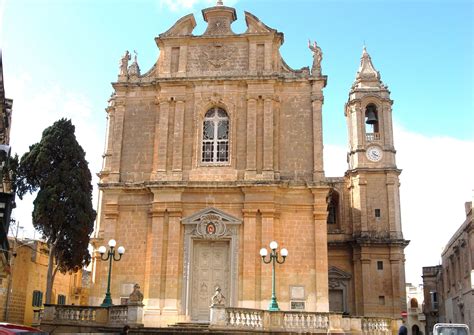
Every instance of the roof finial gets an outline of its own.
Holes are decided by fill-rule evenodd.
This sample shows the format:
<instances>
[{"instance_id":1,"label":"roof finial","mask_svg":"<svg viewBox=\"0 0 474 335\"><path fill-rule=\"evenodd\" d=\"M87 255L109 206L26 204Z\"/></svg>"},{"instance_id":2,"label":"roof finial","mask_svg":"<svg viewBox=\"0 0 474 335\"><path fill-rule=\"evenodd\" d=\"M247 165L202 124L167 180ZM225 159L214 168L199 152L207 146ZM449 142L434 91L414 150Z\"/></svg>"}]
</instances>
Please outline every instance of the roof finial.
<instances>
[{"instance_id":1,"label":"roof finial","mask_svg":"<svg viewBox=\"0 0 474 335\"><path fill-rule=\"evenodd\" d=\"M223 1L221 0L217 0L216 6L223 6Z\"/></svg>"}]
</instances>

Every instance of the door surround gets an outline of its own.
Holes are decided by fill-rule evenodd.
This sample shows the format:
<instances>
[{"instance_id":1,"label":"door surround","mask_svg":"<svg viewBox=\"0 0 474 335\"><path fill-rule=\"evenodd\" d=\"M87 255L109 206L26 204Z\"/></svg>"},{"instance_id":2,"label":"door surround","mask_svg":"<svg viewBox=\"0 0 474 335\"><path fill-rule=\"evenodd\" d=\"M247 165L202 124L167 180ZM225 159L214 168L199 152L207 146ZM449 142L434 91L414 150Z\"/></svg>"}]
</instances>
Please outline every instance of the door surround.
<instances>
[{"instance_id":1,"label":"door surround","mask_svg":"<svg viewBox=\"0 0 474 335\"><path fill-rule=\"evenodd\" d=\"M194 258L193 250L195 241L209 240L210 241L229 241L229 247L230 262L229 267L229 297L226 297L226 307L237 306L238 278L239 234L239 230L242 220L238 219L215 208L209 207L181 220L182 224L184 225L183 282L181 313L187 316L191 317L191 296L193 260Z\"/></svg>"}]
</instances>

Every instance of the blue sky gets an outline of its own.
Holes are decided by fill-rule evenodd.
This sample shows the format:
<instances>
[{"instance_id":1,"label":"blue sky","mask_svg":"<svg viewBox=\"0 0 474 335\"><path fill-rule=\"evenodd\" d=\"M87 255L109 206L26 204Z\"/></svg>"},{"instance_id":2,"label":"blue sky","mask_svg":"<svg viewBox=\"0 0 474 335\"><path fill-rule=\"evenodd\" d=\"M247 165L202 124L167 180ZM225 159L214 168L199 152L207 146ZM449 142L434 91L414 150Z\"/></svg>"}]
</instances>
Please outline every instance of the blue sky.
<instances>
[{"instance_id":1,"label":"blue sky","mask_svg":"<svg viewBox=\"0 0 474 335\"><path fill-rule=\"evenodd\" d=\"M381 77L392 93L398 166L404 170L401 177L402 217L405 237L412 241L407 250L407 281L420 282L421 266L437 264L441 249L464 219L463 203L472 199L473 179L472 175L474 142L473 121L473 71L474 10L472 1L378 1L374 0L356 1L308 1L224 0L225 4L236 8L238 20L232 27L237 34L245 31L244 10L249 11L269 26L285 34L285 42L281 49L282 56L292 68L311 66L312 57L307 45L307 39L316 40L323 51L323 73L328 76L323 112L326 170L328 175L342 175L347 167L345 162L347 141L344 106L358 67L364 42ZM0 35L7 97L14 99L12 138L13 151L21 154L40 139L41 131L62 116L70 117L77 126L78 139L85 149L93 173L100 170L106 120L104 109L112 89L110 83L117 79L119 59L125 50L137 50L139 63L143 74L154 64L159 53L153 38L168 29L182 16L193 12L198 24L193 34L201 34L206 27L200 9L215 5L215 1L198 0L112 1L72 1L64 0L48 1L0 0ZM15 216L21 219L26 235L31 236L32 232L28 224L30 210L25 201L18 206ZM422 259L417 255L417 249L431 247Z\"/></svg>"}]
</instances>

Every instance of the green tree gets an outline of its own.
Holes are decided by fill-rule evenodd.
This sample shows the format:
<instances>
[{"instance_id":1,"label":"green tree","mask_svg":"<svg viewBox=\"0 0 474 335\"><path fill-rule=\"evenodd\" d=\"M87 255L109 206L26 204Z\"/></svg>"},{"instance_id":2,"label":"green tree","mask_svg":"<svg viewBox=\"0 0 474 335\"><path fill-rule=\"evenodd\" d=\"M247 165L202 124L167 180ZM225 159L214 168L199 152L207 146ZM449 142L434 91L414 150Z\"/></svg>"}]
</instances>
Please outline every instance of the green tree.
<instances>
[{"instance_id":1,"label":"green tree","mask_svg":"<svg viewBox=\"0 0 474 335\"><path fill-rule=\"evenodd\" d=\"M77 141L74 133L75 128L71 121L66 119L60 119L44 130L40 142L30 146L29 151L23 155L18 166L15 184L17 193L20 198L27 192L32 193L38 191L34 204L32 216L35 229L42 233L49 247L49 260L47 278L46 303L51 303L51 296L54 279L57 272L65 273L69 271L76 271L90 263L91 257L88 250L90 235L93 230L96 213L92 206L92 195L91 174L86 160L84 151Z\"/></svg>"}]
</instances>

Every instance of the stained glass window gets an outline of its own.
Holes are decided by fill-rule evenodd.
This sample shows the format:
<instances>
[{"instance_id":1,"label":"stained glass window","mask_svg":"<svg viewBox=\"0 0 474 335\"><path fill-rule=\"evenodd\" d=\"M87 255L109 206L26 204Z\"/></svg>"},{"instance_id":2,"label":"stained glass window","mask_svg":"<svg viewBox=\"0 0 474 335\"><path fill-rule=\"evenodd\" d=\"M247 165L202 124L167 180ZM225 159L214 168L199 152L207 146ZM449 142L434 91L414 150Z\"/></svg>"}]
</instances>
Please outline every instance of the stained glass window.
<instances>
[{"instance_id":1,"label":"stained glass window","mask_svg":"<svg viewBox=\"0 0 474 335\"><path fill-rule=\"evenodd\" d=\"M221 163L229 161L229 119L227 114L223 109L215 107L209 110L205 115L203 123L202 157L202 162L213 163Z\"/></svg>"}]
</instances>

